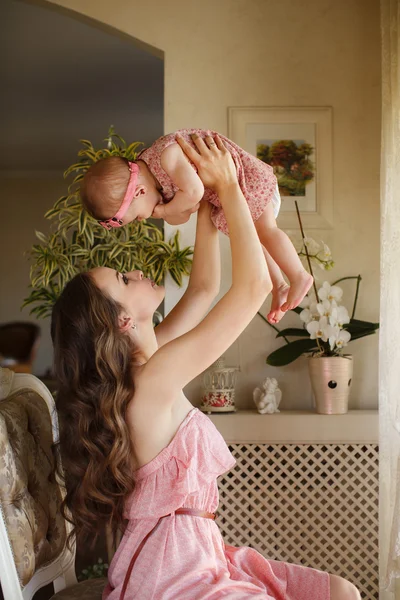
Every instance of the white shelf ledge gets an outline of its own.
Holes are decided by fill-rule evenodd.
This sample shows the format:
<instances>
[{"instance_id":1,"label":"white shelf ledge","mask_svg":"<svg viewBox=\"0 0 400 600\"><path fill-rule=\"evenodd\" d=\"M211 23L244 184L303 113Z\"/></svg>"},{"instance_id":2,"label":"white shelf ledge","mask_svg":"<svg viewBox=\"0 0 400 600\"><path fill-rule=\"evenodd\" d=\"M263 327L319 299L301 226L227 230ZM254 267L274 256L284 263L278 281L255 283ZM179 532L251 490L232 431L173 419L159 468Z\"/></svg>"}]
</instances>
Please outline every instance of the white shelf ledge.
<instances>
[{"instance_id":1,"label":"white shelf ledge","mask_svg":"<svg viewBox=\"0 0 400 600\"><path fill-rule=\"evenodd\" d=\"M344 444L365 443L377 444L379 440L379 422L377 410L352 410L344 415L321 415L311 411L284 411L270 415L262 415L255 411L238 411L234 413L215 413L208 415L228 443L320 443L340 443Z\"/></svg>"}]
</instances>

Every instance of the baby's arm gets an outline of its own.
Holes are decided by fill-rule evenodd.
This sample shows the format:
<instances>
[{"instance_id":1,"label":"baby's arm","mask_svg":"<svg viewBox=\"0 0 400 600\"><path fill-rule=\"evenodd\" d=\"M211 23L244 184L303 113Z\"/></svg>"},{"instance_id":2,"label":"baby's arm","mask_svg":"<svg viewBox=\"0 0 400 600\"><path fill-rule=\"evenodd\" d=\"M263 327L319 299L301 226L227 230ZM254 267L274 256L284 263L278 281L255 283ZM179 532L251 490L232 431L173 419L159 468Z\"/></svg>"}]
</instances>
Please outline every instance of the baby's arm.
<instances>
[{"instance_id":1,"label":"baby's arm","mask_svg":"<svg viewBox=\"0 0 400 600\"><path fill-rule=\"evenodd\" d=\"M162 152L161 159L161 166L179 189L175 194L174 198L167 204L161 205L157 205L154 216L165 219L167 222L176 221L186 222L192 212L196 210L200 201L204 194L204 185L186 157L178 144L174 143L169 146Z\"/></svg>"}]
</instances>

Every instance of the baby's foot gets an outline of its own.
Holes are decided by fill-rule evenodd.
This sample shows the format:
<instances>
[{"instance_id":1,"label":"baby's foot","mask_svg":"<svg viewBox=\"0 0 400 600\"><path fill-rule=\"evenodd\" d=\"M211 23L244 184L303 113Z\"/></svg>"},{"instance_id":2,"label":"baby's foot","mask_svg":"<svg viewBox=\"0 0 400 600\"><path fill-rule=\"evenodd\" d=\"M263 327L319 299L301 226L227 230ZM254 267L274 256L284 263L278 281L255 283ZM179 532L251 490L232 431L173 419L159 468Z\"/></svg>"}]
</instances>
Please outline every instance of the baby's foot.
<instances>
[{"instance_id":1,"label":"baby's foot","mask_svg":"<svg viewBox=\"0 0 400 600\"><path fill-rule=\"evenodd\" d=\"M284 281L278 286L273 288L272 293L272 298L270 311L267 316L268 321L273 324L277 323L281 320L285 313L281 309L282 305L286 302L290 288Z\"/></svg>"},{"instance_id":2,"label":"baby's foot","mask_svg":"<svg viewBox=\"0 0 400 600\"><path fill-rule=\"evenodd\" d=\"M292 309L296 308L301 302L311 287L313 283L313 278L307 271L303 270L298 273L298 276L290 281L290 288L287 300L281 307L281 310L285 312Z\"/></svg>"}]
</instances>

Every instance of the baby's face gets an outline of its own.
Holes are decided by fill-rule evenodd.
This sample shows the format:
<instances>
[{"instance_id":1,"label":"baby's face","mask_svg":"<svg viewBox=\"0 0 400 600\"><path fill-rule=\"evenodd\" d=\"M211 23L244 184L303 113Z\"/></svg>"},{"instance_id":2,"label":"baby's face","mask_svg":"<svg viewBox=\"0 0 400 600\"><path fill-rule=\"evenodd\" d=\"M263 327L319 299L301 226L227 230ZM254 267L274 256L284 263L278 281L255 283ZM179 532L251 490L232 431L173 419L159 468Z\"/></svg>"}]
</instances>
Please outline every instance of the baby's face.
<instances>
[{"instance_id":1,"label":"baby's face","mask_svg":"<svg viewBox=\"0 0 400 600\"><path fill-rule=\"evenodd\" d=\"M135 196L129 209L128 210L124 221L129 222L136 220L141 221L150 218L156 205L163 201L162 195L155 185L154 186L146 184L147 185L138 185L136 189Z\"/></svg>"}]
</instances>

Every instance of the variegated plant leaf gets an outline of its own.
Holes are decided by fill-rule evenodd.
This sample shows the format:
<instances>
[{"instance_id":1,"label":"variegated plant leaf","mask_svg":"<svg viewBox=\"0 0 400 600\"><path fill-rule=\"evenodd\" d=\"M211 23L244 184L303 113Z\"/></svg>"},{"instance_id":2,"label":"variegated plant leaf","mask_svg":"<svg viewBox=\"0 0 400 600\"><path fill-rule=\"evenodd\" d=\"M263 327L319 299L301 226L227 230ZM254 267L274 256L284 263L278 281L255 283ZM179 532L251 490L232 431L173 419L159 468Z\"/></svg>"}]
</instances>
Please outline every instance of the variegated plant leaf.
<instances>
[{"instance_id":1,"label":"variegated plant leaf","mask_svg":"<svg viewBox=\"0 0 400 600\"><path fill-rule=\"evenodd\" d=\"M29 252L31 284L28 297L24 301L23 306L34 305L30 312L41 318L49 316L53 305L67 281L77 273L98 266L107 266L122 272L140 269L159 284L163 281L166 273L170 272L173 279L180 286L182 282L182 277L190 272L192 247L180 248L178 231L169 242L164 241L162 232L152 221L133 222L124 227L108 231L99 225L97 221L83 211L79 196L79 184L88 168L99 159L112 155L125 156L134 161L138 151L143 144L139 142L134 142L128 145L111 127L106 142L111 139L110 147L95 149L89 140L81 140L83 147L78 153L78 161L65 170L64 177L72 177L72 182L68 186L68 194L60 197L44 216L52 222L49 236L37 231L39 243L32 246Z\"/></svg>"}]
</instances>

